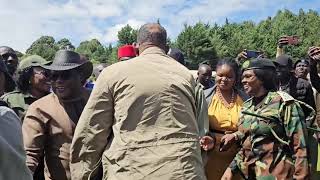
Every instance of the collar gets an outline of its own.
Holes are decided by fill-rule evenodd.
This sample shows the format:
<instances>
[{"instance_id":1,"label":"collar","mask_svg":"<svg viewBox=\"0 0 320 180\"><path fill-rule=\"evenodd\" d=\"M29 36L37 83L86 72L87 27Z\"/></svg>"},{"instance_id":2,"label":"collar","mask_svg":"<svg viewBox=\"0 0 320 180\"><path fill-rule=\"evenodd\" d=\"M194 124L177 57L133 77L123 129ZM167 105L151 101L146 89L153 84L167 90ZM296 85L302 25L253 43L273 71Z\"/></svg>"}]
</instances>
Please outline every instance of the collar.
<instances>
[{"instance_id":1,"label":"collar","mask_svg":"<svg viewBox=\"0 0 320 180\"><path fill-rule=\"evenodd\" d=\"M141 56L149 54L165 54L164 50L163 50L160 48L156 46L151 46L153 47L149 47L143 51L140 55Z\"/></svg>"},{"instance_id":2,"label":"collar","mask_svg":"<svg viewBox=\"0 0 320 180\"><path fill-rule=\"evenodd\" d=\"M268 92L266 96L264 98L259 104L261 104L265 105L269 104L272 99L273 96L271 95L276 92ZM253 104L253 98L255 97L250 97L252 98L248 99L248 104L250 108Z\"/></svg>"}]
</instances>

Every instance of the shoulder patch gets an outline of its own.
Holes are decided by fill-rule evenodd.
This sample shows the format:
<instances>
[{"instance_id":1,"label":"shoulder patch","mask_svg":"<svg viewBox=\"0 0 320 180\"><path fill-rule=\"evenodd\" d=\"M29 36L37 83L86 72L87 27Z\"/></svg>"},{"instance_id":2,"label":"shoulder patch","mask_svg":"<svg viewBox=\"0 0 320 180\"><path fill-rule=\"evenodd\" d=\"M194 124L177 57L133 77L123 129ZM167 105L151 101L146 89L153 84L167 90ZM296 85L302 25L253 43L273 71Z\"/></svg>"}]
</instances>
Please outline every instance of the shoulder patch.
<instances>
[{"instance_id":1,"label":"shoulder patch","mask_svg":"<svg viewBox=\"0 0 320 180\"><path fill-rule=\"evenodd\" d=\"M281 96L281 97L284 102L293 101L295 100L292 96L287 93L283 91L277 91L277 94Z\"/></svg>"}]
</instances>

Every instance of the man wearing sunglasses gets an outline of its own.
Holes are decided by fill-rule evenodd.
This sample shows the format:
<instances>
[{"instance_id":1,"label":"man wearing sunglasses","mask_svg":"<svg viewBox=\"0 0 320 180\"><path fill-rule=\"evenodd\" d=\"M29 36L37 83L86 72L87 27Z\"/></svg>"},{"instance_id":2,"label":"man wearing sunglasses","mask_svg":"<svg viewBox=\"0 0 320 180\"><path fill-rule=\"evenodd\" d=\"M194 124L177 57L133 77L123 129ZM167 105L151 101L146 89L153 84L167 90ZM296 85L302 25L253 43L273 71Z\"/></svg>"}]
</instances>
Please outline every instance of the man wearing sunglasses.
<instances>
[{"instance_id":1,"label":"man wearing sunglasses","mask_svg":"<svg viewBox=\"0 0 320 180\"><path fill-rule=\"evenodd\" d=\"M9 73L13 76L14 76L14 74L17 68L18 64L18 58L15 51L11 48L7 46L0 46L0 54L4 60L5 63L8 69Z\"/></svg>"},{"instance_id":2,"label":"man wearing sunglasses","mask_svg":"<svg viewBox=\"0 0 320 180\"><path fill-rule=\"evenodd\" d=\"M80 57L78 53L67 50L61 50L56 53L54 60L51 65L42 66L46 69L51 71L51 75L50 77L53 93L50 94L36 101L30 105L25 117L22 128L23 132L24 144L27 155L26 163L33 174L42 158L44 155L45 163L45 179L62 180L70 180L69 159L69 154L72 137L79 118L90 94L83 86L83 82L90 77L93 68L91 62Z\"/></svg>"}]
</instances>

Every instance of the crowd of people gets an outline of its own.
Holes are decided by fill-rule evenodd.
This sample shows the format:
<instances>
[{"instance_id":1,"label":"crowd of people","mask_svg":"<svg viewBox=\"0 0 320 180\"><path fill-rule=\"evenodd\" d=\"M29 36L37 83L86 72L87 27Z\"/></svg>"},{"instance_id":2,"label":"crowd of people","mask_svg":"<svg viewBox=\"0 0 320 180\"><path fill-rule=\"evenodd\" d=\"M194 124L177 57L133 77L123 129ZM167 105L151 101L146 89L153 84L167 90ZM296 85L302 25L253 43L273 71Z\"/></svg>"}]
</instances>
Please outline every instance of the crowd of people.
<instances>
[{"instance_id":1,"label":"crowd of people","mask_svg":"<svg viewBox=\"0 0 320 180\"><path fill-rule=\"evenodd\" d=\"M93 65L87 57L70 50L58 50L52 62L37 55L32 55L19 60L13 49L6 46L0 47L0 155L0 179L13 180L35 180L142 179L185 179L204 180L259 179L263 180L320 179L320 80L317 65L320 61L320 47L310 47L307 58L301 58L294 62L292 58L284 53L284 48L288 43L287 37L281 37L278 43L277 55L273 60L258 53L256 57L249 57L248 51L244 50L236 58L223 58L213 67L205 62L200 64L196 79L186 67L183 53L179 49L167 47L167 31L158 23L147 23L138 30L136 44L123 46L118 49L119 62L109 66L105 64Z\"/></svg>"}]
</instances>

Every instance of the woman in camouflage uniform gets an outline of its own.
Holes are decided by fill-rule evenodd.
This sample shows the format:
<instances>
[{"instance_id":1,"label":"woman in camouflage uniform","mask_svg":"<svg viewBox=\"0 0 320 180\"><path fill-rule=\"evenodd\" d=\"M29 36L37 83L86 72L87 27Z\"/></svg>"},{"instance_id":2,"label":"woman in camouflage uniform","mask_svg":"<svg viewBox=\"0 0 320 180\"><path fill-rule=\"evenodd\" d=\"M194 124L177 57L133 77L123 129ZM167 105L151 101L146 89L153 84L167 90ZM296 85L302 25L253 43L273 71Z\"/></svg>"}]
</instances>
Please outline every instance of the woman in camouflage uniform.
<instances>
[{"instance_id":1,"label":"woman in camouflage uniform","mask_svg":"<svg viewBox=\"0 0 320 180\"><path fill-rule=\"evenodd\" d=\"M248 95L253 96L249 100L245 102L241 112L239 123L238 131L232 134L223 136L225 148L232 142L236 140L240 141L241 145L241 149L225 172L222 178L226 180L232 179L234 174L239 173L246 179L309 179L309 170L307 157L306 138L306 130L303 120L304 116L299 103L289 95L283 92L276 92L276 86L274 82L275 72L275 67L271 61L266 59L257 59L244 64L244 69L242 77L242 81L244 89Z\"/></svg>"},{"instance_id":2,"label":"woman in camouflage uniform","mask_svg":"<svg viewBox=\"0 0 320 180\"><path fill-rule=\"evenodd\" d=\"M30 104L44 96L50 93L50 88L51 86L49 76L49 72L40 66L50 63L38 55L31 55L26 58L21 60L18 69L18 77L17 81L18 89L14 91L7 93L2 96L2 99L8 104L10 108L14 110L21 120L23 121L26 112Z\"/></svg>"}]
</instances>

